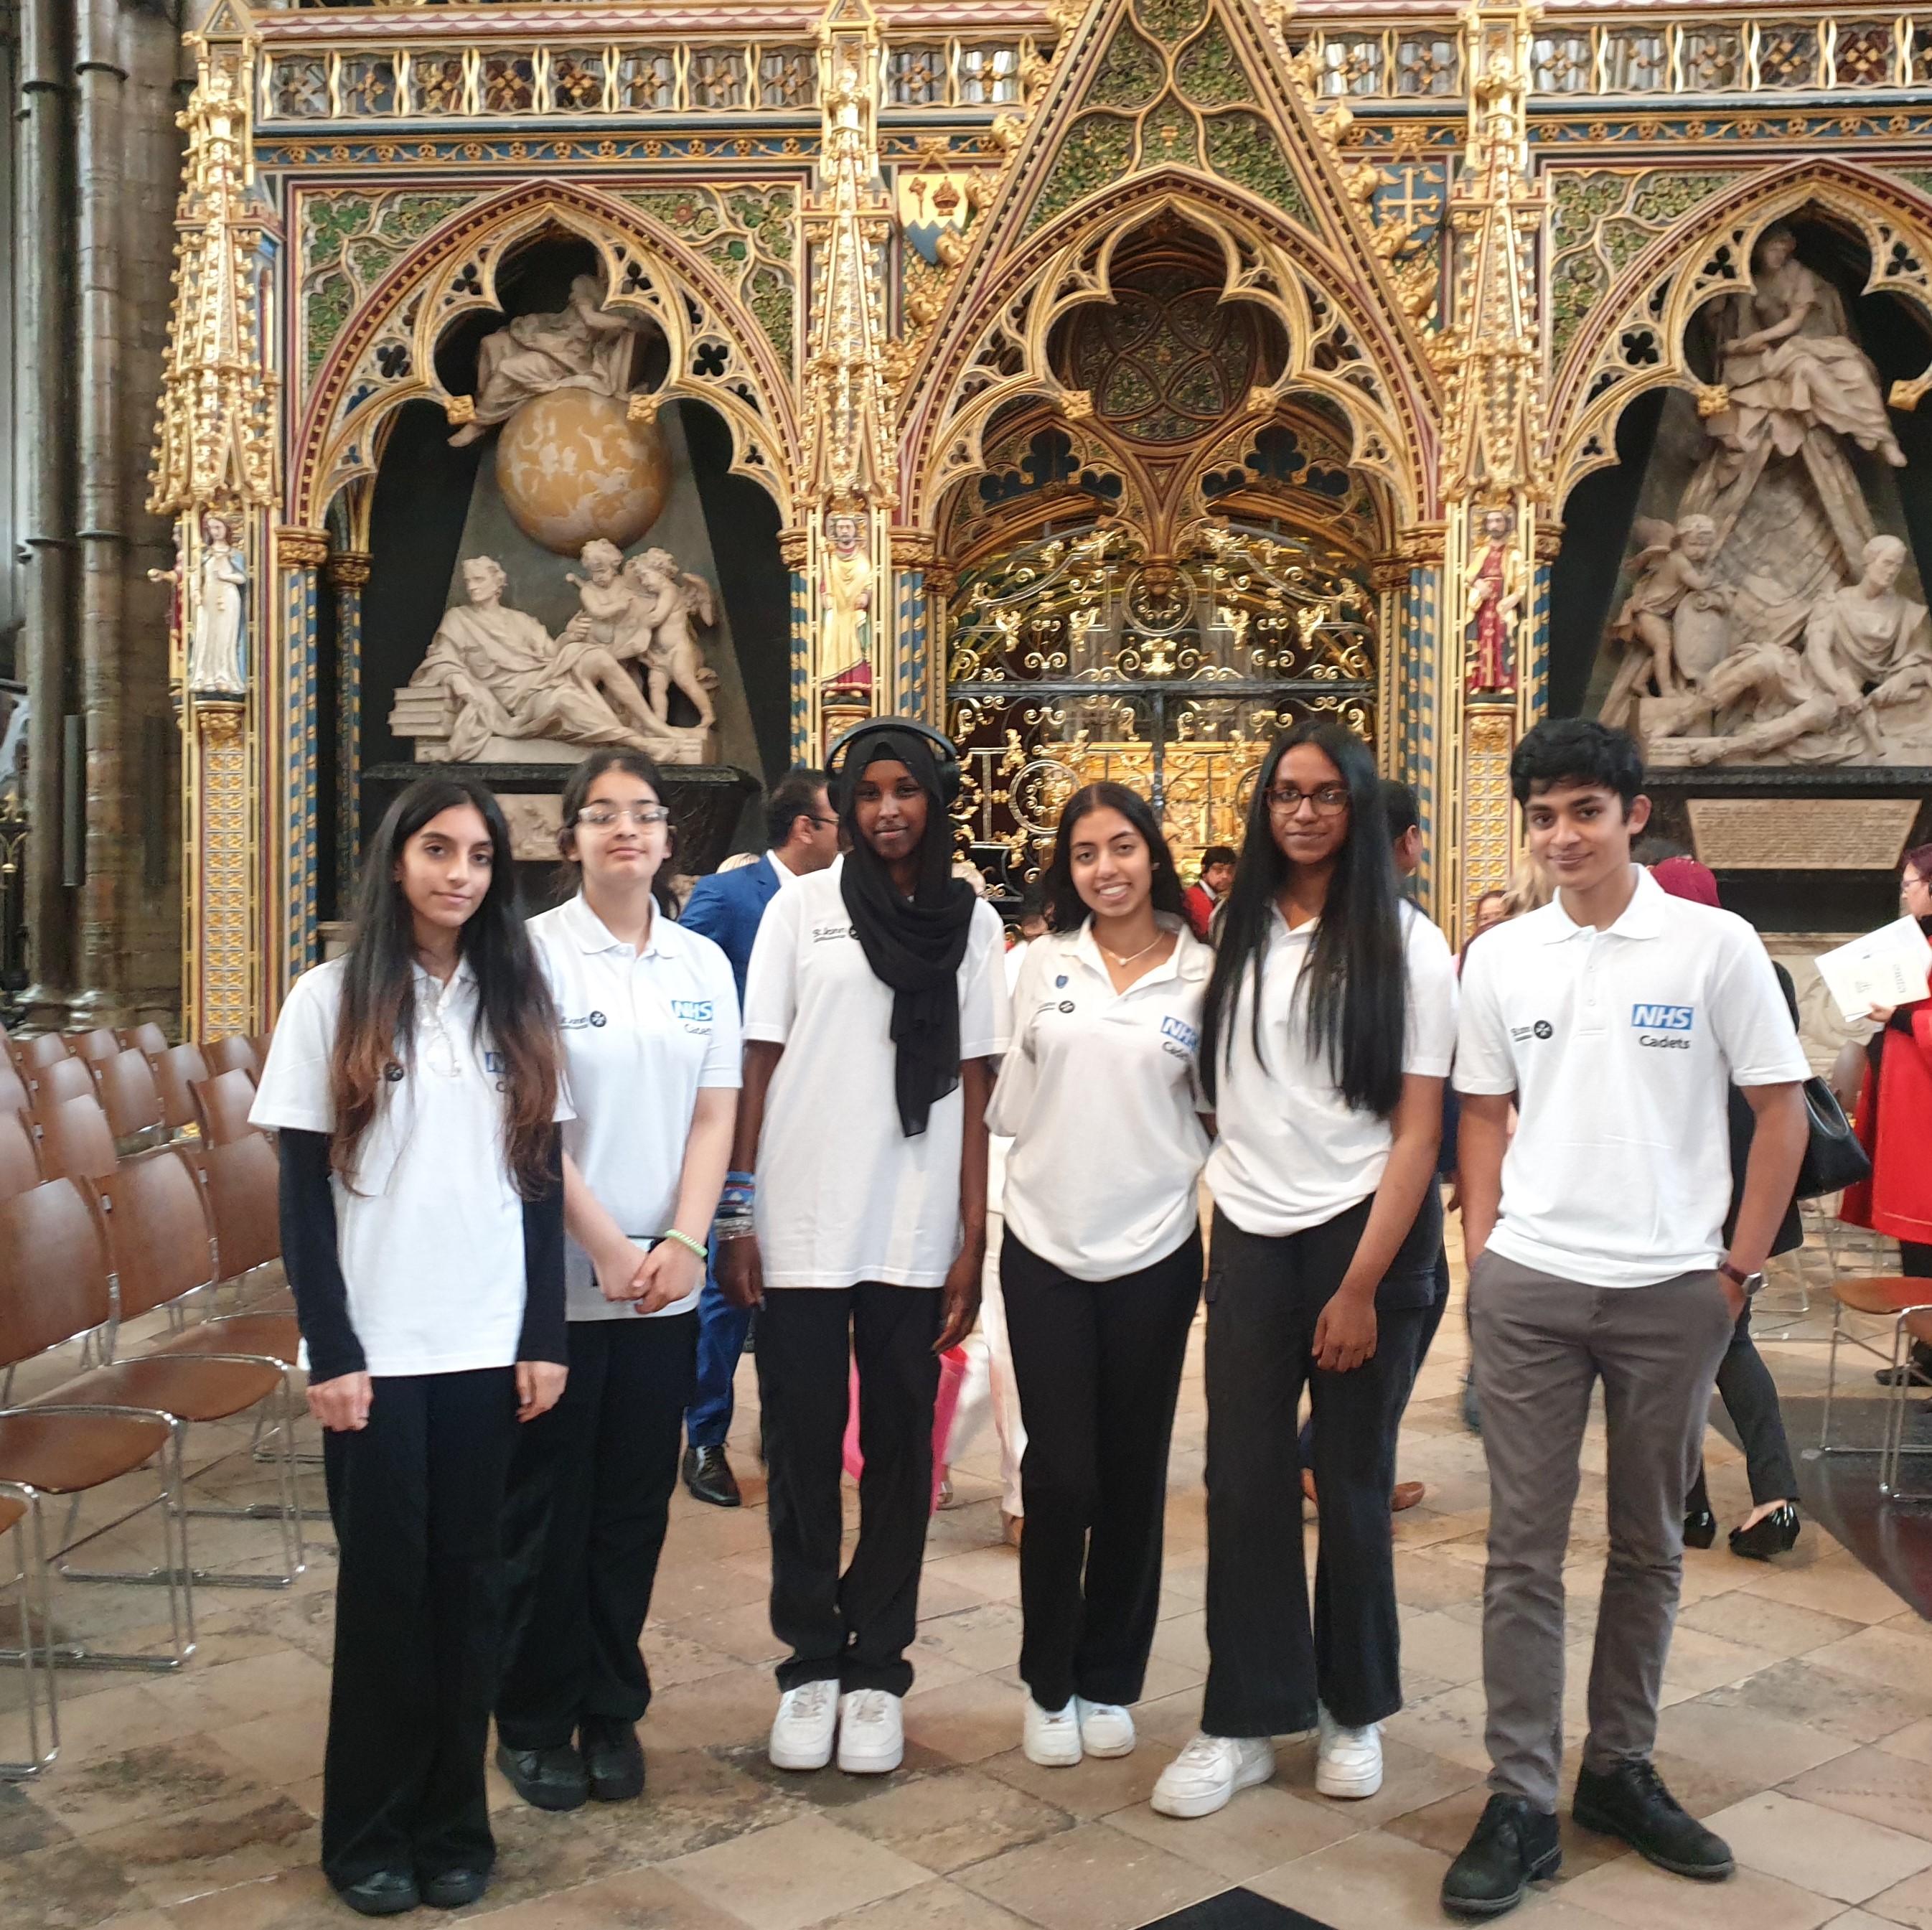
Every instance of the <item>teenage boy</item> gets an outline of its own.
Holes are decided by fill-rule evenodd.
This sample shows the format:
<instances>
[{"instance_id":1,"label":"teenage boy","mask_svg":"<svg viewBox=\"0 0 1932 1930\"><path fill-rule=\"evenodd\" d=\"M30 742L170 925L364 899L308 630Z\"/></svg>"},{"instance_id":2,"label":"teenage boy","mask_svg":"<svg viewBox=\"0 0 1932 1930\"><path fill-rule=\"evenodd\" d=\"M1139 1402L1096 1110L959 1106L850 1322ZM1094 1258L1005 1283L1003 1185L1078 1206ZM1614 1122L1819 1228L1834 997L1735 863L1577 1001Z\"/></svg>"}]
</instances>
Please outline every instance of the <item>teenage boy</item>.
<instances>
[{"instance_id":1,"label":"teenage boy","mask_svg":"<svg viewBox=\"0 0 1932 1930\"><path fill-rule=\"evenodd\" d=\"M1500 1915L1561 1863L1556 1811L1564 1685L1564 1559L1593 1383L1603 1381L1607 1432L1610 1542L1588 1694L1588 1730L1572 1809L1580 1826L1620 1837L1664 1869L1707 1881L1730 1874L1730 1850L1675 1802L1652 1764L1659 1692L1680 1587L1683 1498L1697 1468L1713 1376L1792 1195L1808 1134L1800 1087L1808 1071L1768 956L1749 925L1730 913L1667 896L1630 854L1649 816L1639 746L1626 732L1579 719L1540 724L1522 739L1510 767L1532 855L1558 889L1552 904L1492 930L1466 957L1454 1083L1462 1096L1460 1151L1474 1355L1492 1492L1483 1647L1492 1795L1469 1842L1444 1877L1442 1904L1460 1916ZM1726 1087L1742 1088L1756 1119L1742 1205L1728 1251L1720 1235L1731 1196Z\"/></svg>"}]
</instances>

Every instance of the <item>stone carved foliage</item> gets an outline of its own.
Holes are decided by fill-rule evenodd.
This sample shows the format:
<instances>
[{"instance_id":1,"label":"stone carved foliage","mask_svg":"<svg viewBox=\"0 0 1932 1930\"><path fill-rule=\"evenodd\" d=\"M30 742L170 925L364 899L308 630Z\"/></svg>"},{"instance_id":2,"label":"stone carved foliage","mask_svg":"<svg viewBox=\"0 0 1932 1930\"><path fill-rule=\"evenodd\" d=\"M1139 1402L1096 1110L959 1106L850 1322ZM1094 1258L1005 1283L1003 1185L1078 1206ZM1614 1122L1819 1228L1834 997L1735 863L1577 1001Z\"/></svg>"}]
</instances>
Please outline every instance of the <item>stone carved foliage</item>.
<instances>
[{"instance_id":1,"label":"stone carved foliage","mask_svg":"<svg viewBox=\"0 0 1932 1930\"><path fill-rule=\"evenodd\" d=\"M626 191L624 198L683 238L708 260L758 320L784 365L792 365L797 337L796 242L798 218L797 189L791 185L760 185Z\"/></svg>"}]
</instances>

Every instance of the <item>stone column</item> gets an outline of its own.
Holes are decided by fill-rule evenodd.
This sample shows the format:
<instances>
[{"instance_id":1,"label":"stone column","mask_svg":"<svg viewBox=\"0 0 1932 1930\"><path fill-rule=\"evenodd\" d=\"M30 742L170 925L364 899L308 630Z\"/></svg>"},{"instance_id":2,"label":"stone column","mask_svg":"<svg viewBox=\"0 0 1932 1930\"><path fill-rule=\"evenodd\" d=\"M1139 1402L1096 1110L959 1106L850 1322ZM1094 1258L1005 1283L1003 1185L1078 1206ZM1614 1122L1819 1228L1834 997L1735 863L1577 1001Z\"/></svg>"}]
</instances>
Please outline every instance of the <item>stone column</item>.
<instances>
[{"instance_id":1,"label":"stone column","mask_svg":"<svg viewBox=\"0 0 1932 1930\"><path fill-rule=\"evenodd\" d=\"M1372 565L1374 587L1385 592L1384 649L1386 722L1382 729L1386 769L1415 789L1424 845L1422 902L1446 929L1453 897L1454 844L1457 832L1452 794L1453 761L1443 757L1444 698L1454 680L1452 649L1444 635L1442 576L1444 527L1432 522L1406 530L1395 548Z\"/></svg>"},{"instance_id":2,"label":"stone column","mask_svg":"<svg viewBox=\"0 0 1932 1930\"><path fill-rule=\"evenodd\" d=\"M186 938L182 1029L186 1037L201 1040L256 1030L260 989L254 968L257 920L254 897L254 795L247 699L194 696L185 695L186 794L188 802Z\"/></svg>"},{"instance_id":3,"label":"stone column","mask_svg":"<svg viewBox=\"0 0 1932 1930\"><path fill-rule=\"evenodd\" d=\"M806 530L796 527L781 531L778 539L782 557L789 573L790 621L789 716L791 762L796 765L816 766L822 761L822 746L815 745L812 680L816 641L812 621L812 599L808 570L809 537Z\"/></svg>"},{"instance_id":4,"label":"stone column","mask_svg":"<svg viewBox=\"0 0 1932 1930\"><path fill-rule=\"evenodd\" d=\"M365 551L340 551L330 558L328 578L335 592L338 650L336 851L338 917L350 917L358 866L361 835L359 782L361 737L362 593L370 575L371 558Z\"/></svg>"},{"instance_id":5,"label":"stone column","mask_svg":"<svg viewBox=\"0 0 1932 1930\"><path fill-rule=\"evenodd\" d=\"M934 625L928 605L926 576L935 551L933 536L917 529L893 527L890 532L892 596L890 644L894 661L893 688L898 712L939 725L944 704L943 663L938 662Z\"/></svg>"},{"instance_id":6,"label":"stone column","mask_svg":"<svg viewBox=\"0 0 1932 1930\"><path fill-rule=\"evenodd\" d=\"M316 620L319 575L330 553L326 531L283 525L274 530L275 579L278 589L274 662L256 685L268 692L272 707L262 721L273 773L267 794L280 807L274 842L278 861L269 874L280 881L280 902L272 923L268 980L263 989L270 1010L277 1010L290 983L317 960L319 863L318 656Z\"/></svg>"}]
</instances>

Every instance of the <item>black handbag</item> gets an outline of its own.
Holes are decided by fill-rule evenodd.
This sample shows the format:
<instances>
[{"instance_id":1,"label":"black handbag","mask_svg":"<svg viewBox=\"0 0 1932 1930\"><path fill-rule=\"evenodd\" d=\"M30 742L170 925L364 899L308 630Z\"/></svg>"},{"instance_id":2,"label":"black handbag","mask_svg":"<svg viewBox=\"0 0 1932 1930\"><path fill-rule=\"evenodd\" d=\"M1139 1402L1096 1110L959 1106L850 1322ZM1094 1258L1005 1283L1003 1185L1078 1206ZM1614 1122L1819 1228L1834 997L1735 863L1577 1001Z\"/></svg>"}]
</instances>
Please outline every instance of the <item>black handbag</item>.
<instances>
[{"instance_id":1,"label":"black handbag","mask_svg":"<svg viewBox=\"0 0 1932 1930\"><path fill-rule=\"evenodd\" d=\"M1834 1093L1824 1078L1815 1076L1804 1081L1803 1092L1807 1114L1808 1144L1795 1192L1797 1199L1815 1199L1869 1179L1872 1172L1870 1160Z\"/></svg>"}]
</instances>

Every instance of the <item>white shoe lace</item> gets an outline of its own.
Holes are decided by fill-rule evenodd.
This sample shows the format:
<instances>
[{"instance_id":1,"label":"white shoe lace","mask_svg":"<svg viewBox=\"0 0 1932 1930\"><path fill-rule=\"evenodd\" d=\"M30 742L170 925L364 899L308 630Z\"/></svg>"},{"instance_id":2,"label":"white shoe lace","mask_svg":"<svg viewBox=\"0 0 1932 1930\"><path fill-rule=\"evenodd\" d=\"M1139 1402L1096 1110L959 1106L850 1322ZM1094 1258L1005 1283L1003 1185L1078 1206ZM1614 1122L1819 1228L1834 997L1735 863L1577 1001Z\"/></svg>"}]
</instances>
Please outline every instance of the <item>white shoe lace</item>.
<instances>
[{"instance_id":1,"label":"white shoe lace","mask_svg":"<svg viewBox=\"0 0 1932 1930\"><path fill-rule=\"evenodd\" d=\"M1203 1733L1197 1734L1185 1747L1173 1766L1204 1771L1220 1767L1225 1739Z\"/></svg>"},{"instance_id":2,"label":"white shoe lace","mask_svg":"<svg viewBox=\"0 0 1932 1930\"><path fill-rule=\"evenodd\" d=\"M809 1722L821 1721L827 1712L835 1692L835 1685L827 1680L820 1679L806 1683L792 1692L793 1698L790 1715L794 1719Z\"/></svg>"},{"instance_id":3,"label":"white shoe lace","mask_svg":"<svg viewBox=\"0 0 1932 1930\"><path fill-rule=\"evenodd\" d=\"M886 1721L888 1715L886 1691L859 1691L851 1708L848 1720L862 1726Z\"/></svg>"}]
</instances>

